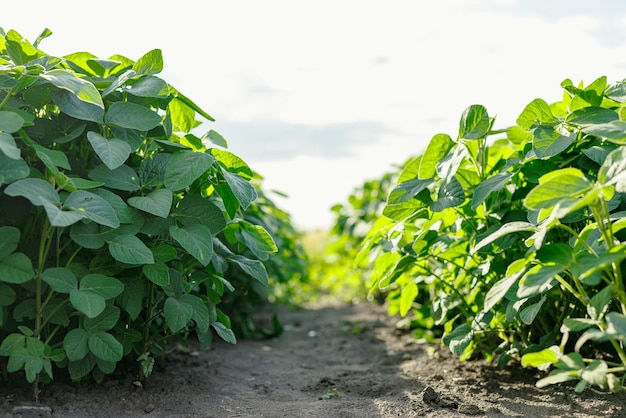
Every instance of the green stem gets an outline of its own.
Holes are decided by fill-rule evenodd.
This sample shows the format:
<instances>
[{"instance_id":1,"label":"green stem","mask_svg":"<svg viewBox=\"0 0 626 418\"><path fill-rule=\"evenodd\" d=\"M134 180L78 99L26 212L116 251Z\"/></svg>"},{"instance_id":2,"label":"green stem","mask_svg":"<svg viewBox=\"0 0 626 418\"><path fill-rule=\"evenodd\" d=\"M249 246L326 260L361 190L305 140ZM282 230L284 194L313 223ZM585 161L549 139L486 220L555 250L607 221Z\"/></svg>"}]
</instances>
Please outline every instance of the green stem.
<instances>
[{"instance_id":1,"label":"green stem","mask_svg":"<svg viewBox=\"0 0 626 418\"><path fill-rule=\"evenodd\" d=\"M10 98L13 94L13 88L11 88L7 93L6 95L0 104L0 109L2 109L6 104Z\"/></svg>"},{"instance_id":2,"label":"green stem","mask_svg":"<svg viewBox=\"0 0 626 418\"><path fill-rule=\"evenodd\" d=\"M51 233L52 229L46 216L44 220L44 224L42 228L42 234L39 248L37 272L35 277L36 281L36 307L35 330L35 336L39 338L42 327L43 310L42 299L42 280L41 275L44 269L51 242L52 240L47 236Z\"/></svg>"},{"instance_id":3,"label":"green stem","mask_svg":"<svg viewBox=\"0 0 626 418\"><path fill-rule=\"evenodd\" d=\"M146 310L146 320L143 326L143 341L142 354L147 352L149 344L150 332L150 328L152 320L152 313L154 306L154 283L150 282L148 292L148 298Z\"/></svg>"}]
</instances>

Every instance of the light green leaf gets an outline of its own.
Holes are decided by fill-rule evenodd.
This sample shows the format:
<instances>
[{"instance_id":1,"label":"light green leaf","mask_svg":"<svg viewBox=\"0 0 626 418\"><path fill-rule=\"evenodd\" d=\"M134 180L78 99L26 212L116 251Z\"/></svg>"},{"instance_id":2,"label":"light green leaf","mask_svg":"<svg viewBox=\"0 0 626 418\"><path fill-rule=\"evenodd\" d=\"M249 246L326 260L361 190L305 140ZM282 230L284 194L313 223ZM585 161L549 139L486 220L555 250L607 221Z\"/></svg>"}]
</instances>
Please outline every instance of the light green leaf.
<instances>
[{"instance_id":1,"label":"light green leaf","mask_svg":"<svg viewBox=\"0 0 626 418\"><path fill-rule=\"evenodd\" d=\"M195 115L195 111L180 100L175 98L168 103L167 112L175 129L181 132L188 133L196 125Z\"/></svg>"},{"instance_id":2,"label":"light green leaf","mask_svg":"<svg viewBox=\"0 0 626 418\"><path fill-rule=\"evenodd\" d=\"M434 212L440 212L447 208L456 207L462 204L465 200L465 194L462 186L456 177L452 176L439 188L437 200L431 204L431 210Z\"/></svg>"},{"instance_id":3,"label":"light green leaf","mask_svg":"<svg viewBox=\"0 0 626 418\"><path fill-rule=\"evenodd\" d=\"M618 120L619 116L615 110L605 108L596 106L589 106L579 109L578 109L569 114L566 120L569 123L582 126L587 125L598 125Z\"/></svg>"},{"instance_id":4,"label":"light green leaf","mask_svg":"<svg viewBox=\"0 0 626 418\"><path fill-rule=\"evenodd\" d=\"M177 241L184 249L204 266L207 266L211 260L213 252L213 238L210 230L203 225L197 224L189 228L180 228L176 226L170 226L169 231L173 239Z\"/></svg>"},{"instance_id":5,"label":"light green leaf","mask_svg":"<svg viewBox=\"0 0 626 418\"><path fill-rule=\"evenodd\" d=\"M473 194L471 207L475 210L489 196L492 192L500 190L506 185L508 181L512 178L513 174L506 172L502 172L504 173L499 173L482 181L476 188Z\"/></svg>"},{"instance_id":6,"label":"light green leaf","mask_svg":"<svg viewBox=\"0 0 626 418\"><path fill-rule=\"evenodd\" d=\"M561 353L558 346L552 346L537 352L535 352L524 354L521 360L522 367L539 367L544 366L548 364L552 364L556 363Z\"/></svg>"},{"instance_id":7,"label":"light green leaf","mask_svg":"<svg viewBox=\"0 0 626 418\"><path fill-rule=\"evenodd\" d=\"M614 143L621 144L626 144L626 121L619 120L603 124L584 126L582 129L582 131L588 134L596 136L602 138L604 138Z\"/></svg>"},{"instance_id":8,"label":"light green leaf","mask_svg":"<svg viewBox=\"0 0 626 418\"><path fill-rule=\"evenodd\" d=\"M97 133L89 130L87 137L95 152L107 167L111 170L113 170L122 165L127 159L132 151L130 146L127 142L114 138L108 139Z\"/></svg>"},{"instance_id":9,"label":"light green leaf","mask_svg":"<svg viewBox=\"0 0 626 418\"><path fill-rule=\"evenodd\" d=\"M25 121L18 113L10 111L0 111L0 131L2 131L10 134L16 132L23 127Z\"/></svg>"},{"instance_id":10,"label":"light green leaf","mask_svg":"<svg viewBox=\"0 0 626 418\"><path fill-rule=\"evenodd\" d=\"M550 289L557 283L555 276L562 273L565 268L562 266L557 265L553 266L536 266L531 269L524 275L520 281L517 293L517 298L529 298L533 296L541 294Z\"/></svg>"},{"instance_id":11,"label":"light green leaf","mask_svg":"<svg viewBox=\"0 0 626 418\"><path fill-rule=\"evenodd\" d=\"M137 237L133 235L121 235L117 236L114 236L108 244L110 254L118 261L128 264L134 265L153 264L154 262L154 258L152 253L148 247Z\"/></svg>"},{"instance_id":12,"label":"light green leaf","mask_svg":"<svg viewBox=\"0 0 626 418\"><path fill-rule=\"evenodd\" d=\"M429 179L435 176L436 170L436 166L447 154L454 144L454 143L448 134L436 134L431 140L420 161L418 172L418 179Z\"/></svg>"},{"instance_id":13,"label":"light green leaf","mask_svg":"<svg viewBox=\"0 0 626 418\"><path fill-rule=\"evenodd\" d=\"M34 278L35 274L31 260L24 253L13 253L0 260L0 282L12 283L19 284L27 282Z\"/></svg>"},{"instance_id":14,"label":"light green leaf","mask_svg":"<svg viewBox=\"0 0 626 418\"><path fill-rule=\"evenodd\" d=\"M166 299L163 310L164 317L167 325L174 334L184 328L192 317L193 313L193 307L189 304L172 297Z\"/></svg>"},{"instance_id":15,"label":"light green leaf","mask_svg":"<svg viewBox=\"0 0 626 418\"><path fill-rule=\"evenodd\" d=\"M253 185L243 178L238 175L234 174L224 171L223 174L226 181L229 187L234 195L237 199L241 207L245 210L253 201L257 199L258 195Z\"/></svg>"},{"instance_id":16,"label":"light green leaf","mask_svg":"<svg viewBox=\"0 0 626 418\"><path fill-rule=\"evenodd\" d=\"M88 175L92 180L102 182L107 187L114 189L126 191L136 191L140 189L139 179L137 173L130 167L126 165L122 165L114 170L110 170L106 165L102 164L90 171Z\"/></svg>"},{"instance_id":17,"label":"light green leaf","mask_svg":"<svg viewBox=\"0 0 626 418\"><path fill-rule=\"evenodd\" d=\"M405 317L411 308L415 299L418 294L418 289L417 285L414 281L410 281L406 286L402 288L400 300L400 316Z\"/></svg>"},{"instance_id":18,"label":"light green leaf","mask_svg":"<svg viewBox=\"0 0 626 418\"><path fill-rule=\"evenodd\" d=\"M165 173L165 184L167 188L175 192L183 189L189 186L198 178L209 170L215 161L215 158L209 154L205 153L189 151L178 151L173 154L169 160Z\"/></svg>"},{"instance_id":19,"label":"light green leaf","mask_svg":"<svg viewBox=\"0 0 626 418\"><path fill-rule=\"evenodd\" d=\"M130 197L128 200L128 204L133 207L162 218L167 218L170 211L173 199L173 195L171 191L167 189L157 189L144 196L140 196Z\"/></svg>"},{"instance_id":20,"label":"light green leaf","mask_svg":"<svg viewBox=\"0 0 626 418\"><path fill-rule=\"evenodd\" d=\"M48 182L38 178L26 178L14 182L7 186L4 192L8 195L13 197L20 196L26 198L35 206L43 206L42 198L53 203L60 203L60 197L52 185Z\"/></svg>"},{"instance_id":21,"label":"light green leaf","mask_svg":"<svg viewBox=\"0 0 626 418\"><path fill-rule=\"evenodd\" d=\"M148 131L158 126L161 122L161 116L152 110L144 106L130 102L114 102L109 108L104 119L106 124L130 129L135 129L141 131Z\"/></svg>"},{"instance_id":22,"label":"light green leaf","mask_svg":"<svg viewBox=\"0 0 626 418\"><path fill-rule=\"evenodd\" d=\"M246 221L240 220L238 224L240 228L241 236L241 240L252 252L255 256L261 260L266 260L270 256L267 254L278 251L277 247L271 235L262 227L257 225L253 225Z\"/></svg>"},{"instance_id":23,"label":"light green leaf","mask_svg":"<svg viewBox=\"0 0 626 418\"><path fill-rule=\"evenodd\" d=\"M13 160L19 160L21 153L20 149L18 148L14 139L11 135L0 131L0 152L4 154L7 157Z\"/></svg>"},{"instance_id":24,"label":"light green leaf","mask_svg":"<svg viewBox=\"0 0 626 418\"><path fill-rule=\"evenodd\" d=\"M626 316L622 314L615 312L610 312L605 316L606 328L606 333L612 336L621 340L626 339Z\"/></svg>"},{"instance_id":25,"label":"light green leaf","mask_svg":"<svg viewBox=\"0 0 626 418\"><path fill-rule=\"evenodd\" d=\"M216 148L211 148L210 152L229 172L238 174L246 179L251 179L254 175L252 170L241 158L234 154L227 151Z\"/></svg>"},{"instance_id":26,"label":"light green leaf","mask_svg":"<svg viewBox=\"0 0 626 418\"><path fill-rule=\"evenodd\" d=\"M81 120L90 121L98 123L102 123L104 114L103 108L97 105L86 102L81 100L73 94L67 91L61 90L51 91L50 95L53 101L59 108L62 112L77 119Z\"/></svg>"},{"instance_id":27,"label":"light green leaf","mask_svg":"<svg viewBox=\"0 0 626 418\"><path fill-rule=\"evenodd\" d=\"M123 346L114 336L104 331L95 331L89 333L88 341L88 345L90 352L100 359L111 362L119 362L123 356Z\"/></svg>"},{"instance_id":28,"label":"light green leaf","mask_svg":"<svg viewBox=\"0 0 626 418\"><path fill-rule=\"evenodd\" d=\"M553 116L549 106L543 99L536 99L527 105L518 118L516 122L522 129L529 130L537 125L545 125L552 126L560 122L559 120Z\"/></svg>"},{"instance_id":29,"label":"light green leaf","mask_svg":"<svg viewBox=\"0 0 626 418\"><path fill-rule=\"evenodd\" d=\"M616 191L624 193L626 190L626 146L621 146L610 153L598 171L598 181L605 185L615 185Z\"/></svg>"},{"instance_id":30,"label":"light green leaf","mask_svg":"<svg viewBox=\"0 0 626 418\"><path fill-rule=\"evenodd\" d=\"M93 193L82 190L78 190L78 191L71 193L65 201L64 206L67 208L73 209L82 213L89 219L99 224L115 228L119 227L120 223L114 210L108 202L100 196Z\"/></svg>"},{"instance_id":31,"label":"light green leaf","mask_svg":"<svg viewBox=\"0 0 626 418\"><path fill-rule=\"evenodd\" d=\"M471 140L480 138L487 135L491 127L490 119L487 111L485 107L481 105L472 105L465 109L461 118L459 132L459 138Z\"/></svg>"},{"instance_id":32,"label":"light green leaf","mask_svg":"<svg viewBox=\"0 0 626 418\"><path fill-rule=\"evenodd\" d=\"M524 205L529 209L537 210L551 207L559 203L560 199L571 197L576 197L590 190L591 184L580 170L576 168L571 167L554 171L543 176L539 180L539 184L529 192L524 201Z\"/></svg>"},{"instance_id":33,"label":"light green leaf","mask_svg":"<svg viewBox=\"0 0 626 418\"><path fill-rule=\"evenodd\" d=\"M265 267L261 261L257 260L252 260L246 257L239 255L234 255L228 258L228 260L233 262L239 266L243 271L262 284L262 285L267 286L268 284L268 276L267 271Z\"/></svg>"},{"instance_id":34,"label":"light green leaf","mask_svg":"<svg viewBox=\"0 0 626 418\"><path fill-rule=\"evenodd\" d=\"M42 73L40 77L50 82L58 88L66 90L82 101L88 103L98 106L100 108L104 109L104 105L98 89L89 81L79 78L71 71L59 69L55 69Z\"/></svg>"},{"instance_id":35,"label":"light green leaf","mask_svg":"<svg viewBox=\"0 0 626 418\"><path fill-rule=\"evenodd\" d=\"M553 128L549 126L541 125L536 128L533 133L533 149L538 159L546 159L557 155L564 151L572 144L576 137L576 133L571 133L567 135L563 135Z\"/></svg>"},{"instance_id":36,"label":"light green leaf","mask_svg":"<svg viewBox=\"0 0 626 418\"><path fill-rule=\"evenodd\" d=\"M162 51L159 49L153 49L145 54L133 65L133 69L136 73L146 75L152 75L157 74L161 72L163 68L163 64Z\"/></svg>"},{"instance_id":37,"label":"light green leaf","mask_svg":"<svg viewBox=\"0 0 626 418\"><path fill-rule=\"evenodd\" d=\"M52 267L43 271L41 275L42 280L44 281L56 292L68 294L73 290L78 288L78 282L73 272L67 268L59 267Z\"/></svg>"}]
</instances>

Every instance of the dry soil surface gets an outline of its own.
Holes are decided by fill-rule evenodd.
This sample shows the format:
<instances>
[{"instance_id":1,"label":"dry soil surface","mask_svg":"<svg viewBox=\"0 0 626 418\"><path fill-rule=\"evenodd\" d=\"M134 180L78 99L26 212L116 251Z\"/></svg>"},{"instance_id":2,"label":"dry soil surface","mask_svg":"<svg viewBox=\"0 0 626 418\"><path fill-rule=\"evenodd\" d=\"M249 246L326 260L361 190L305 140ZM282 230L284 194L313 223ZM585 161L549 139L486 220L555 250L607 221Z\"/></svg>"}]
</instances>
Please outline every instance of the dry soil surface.
<instances>
[{"instance_id":1,"label":"dry soil surface","mask_svg":"<svg viewBox=\"0 0 626 418\"><path fill-rule=\"evenodd\" d=\"M626 394L614 395L590 390L577 395L570 384L538 389L533 385L539 376L533 371L518 368L498 369L481 361L460 362L445 349L411 343L409 336L394 329L394 319L387 317L383 307L363 302L356 305L329 303L306 310L277 309L286 331L278 338L269 340L243 340L232 346L217 340L209 350L180 349L159 364L150 378L140 385L130 376L107 380L102 385L57 383L44 387L38 405L33 402L31 388L18 382L0 382L0 416L9 418L41 416L66 417L327 417L542 417L626 417Z\"/></svg>"}]
</instances>

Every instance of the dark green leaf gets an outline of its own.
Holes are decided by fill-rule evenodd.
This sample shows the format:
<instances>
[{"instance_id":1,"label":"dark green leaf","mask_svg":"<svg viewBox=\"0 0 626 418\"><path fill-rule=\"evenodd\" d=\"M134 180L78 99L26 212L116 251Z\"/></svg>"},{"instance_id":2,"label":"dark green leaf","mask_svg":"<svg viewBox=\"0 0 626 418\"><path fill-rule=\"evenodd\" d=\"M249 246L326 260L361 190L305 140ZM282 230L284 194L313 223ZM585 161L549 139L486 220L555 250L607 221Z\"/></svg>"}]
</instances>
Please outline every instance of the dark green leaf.
<instances>
[{"instance_id":1,"label":"dark green leaf","mask_svg":"<svg viewBox=\"0 0 626 418\"><path fill-rule=\"evenodd\" d=\"M75 289L70 292L70 301L73 307L90 318L94 318L104 311L106 304L105 299L98 294L90 291L84 291L79 289Z\"/></svg>"},{"instance_id":2,"label":"dark green leaf","mask_svg":"<svg viewBox=\"0 0 626 418\"><path fill-rule=\"evenodd\" d=\"M239 266L243 271L259 282L265 286L269 285L268 284L268 276L267 271L265 267L261 261L257 260L252 260L243 256L239 255L234 255L228 258L228 260L233 262Z\"/></svg>"},{"instance_id":3,"label":"dark green leaf","mask_svg":"<svg viewBox=\"0 0 626 418\"><path fill-rule=\"evenodd\" d=\"M16 250L18 246L20 238L20 231L18 228L6 226L2 226L0 229L0 260L5 258Z\"/></svg>"},{"instance_id":4,"label":"dark green leaf","mask_svg":"<svg viewBox=\"0 0 626 418\"><path fill-rule=\"evenodd\" d=\"M162 218L167 218L170 211L173 199L173 195L171 191L167 189L156 189L144 196L139 196L128 198L128 204L133 207Z\"/></svg>"},{"instance_id":5,"label":"dark green leaf","mask_svg":"<svg viewBox=\"0 0 626 418\"><path fill-rule=\"evenodd\" d=\"M114 102L109 108L106 114L105 119L106 124L130 129L134 129L142 131L148 131L158 126L161 122L161 116L152 110L144 106L130 102Z\"/></svg>"},{"instance_id":6,"label":"dark green leaf","mask_svg":"<svg viewBox=\"0 0 626 418\"><path fill-rule=\"evenodd\" d=\"M476 188L473 194L472 199L471 207L475 210L489 196L492 192L502 190L507 183L512 178L513 174L507 172L503 172L488 178L480 183Z\"/></svg>"},{"instance_id":7,"label":"dark green leaf","mask_svg":"<svg viewBox=\"0 0 626 418\"><path fill-rule=\"evenodd\" d=\"M13 283L18 284L25 283L34 278L35 274L31 260L24 253L13 253L0 260L0 282Z\"/></svg>"},{"instance_id":8,"label":"dark green leaf","mask_svg":"<svg viewBox=\"0 0 626 418\"><path fill-rule=\"evenodd\" d=\"M21 153L20 149L18 148L14 139L11 135L0 131L0 152L10 159L15 160L19 160Z\"/></svg>"},{"instance_id":9,"label":"dark green leaf","mask_svg":"<svg viewBox=\"0 0 626 418\"><path fill-rule=\"evenodd\" d=\"M537 157L541 159L546 159L559 154L566 150L573 142L577 135L573 133L563 135L553 128L549 126L541 125L536 128L533 133L533 149Z\"/></svg>"},{"instance_id":10,"label":"dark green leaf","mask_svg":"<svg viewBox=\"0 0 626 418\"><path fill-rule=\"evenodd\" d=\"M133 235L120 235L112 238L108 245L110 254L118 261L128 264L134 265L153 264L154 260L153 254L147 246L140 239Z\"/></svg>"},{"instance_id":11,"label":"dark green leaf","mask_svg":"<svg viewBox=\"0 0 626 418\"><path fill-rule=\"evenodd\" d=\"M172 154L167 166L165 173L165 184L167 188L175 192L183 189L189 186L198 178L209 170L216 160L210 154L190 151L180 151Z\"/></svg>"},{"instance_id":12,"label":"dark green leaf","mask_svg":"<svg viewBox=\"0 0 626 418\"><path fill-rule=\"evenodd\" d=\"M465 201L465 194L463 189L456 177L450 177L447 182L446 182L439 188L437 200L431 204L431 210L434 212L440 212L447 208L457 207Z\"/></svg>"},{"instance_id":13,"label":"dark green leaf","mask_svg":"<svg viewBox=\"0 0 626 418\"><path fill-rule=\"evenodd\" d=\"M153 264L148 264L144 265L142 269L143 273L148 279L154 283L159 286L166 286L170 284L169 270L167 266L163 263L158 261Z\"/></svg>"},{"instance_id":14,"label":"dark green leaf","mask_svg":"<svg viewBox=\"0 0 626 418\"><path fill-rule=\"evenodd\" d=\"M92 131L88 131L87 137L95 152L103 162L110 170L114 170L126 161L132 150L128 143L119 139L114 138L108 139Z\"/></svg>"},{"instance_id":15,"label":"dark green leaf","mask_svg":"<svg viewBox=\"0 0 626 418\"><path fill-rule=\"evenodd\" d=\"M170 93L169 90L169 85L165 81L158 77L154 76L145 76L133 84L127 91L134 96L143 97L168 97Z\"/></svg>"},{"instance_id":16,"label":"dark green leaf","mask_svg":"<svg viewBox=\"0 0 626 418\"><path fill-rule=\"evenodd\" d=\"M166 299L163 310L164 317L167 325L174 334L184 328L192 317L193 313L193 306L187 303L172 297Z\"/></svg>"},{"instance_id":17,"label":"dark green leaf","mask_svg":"<svg viewBox=\"0 0 626 418\"><path fill-rule=\"evenodd\" d=\"M537 266L528 271L521 279L519 285L517 292L517 297L522 298L529 298L543 293L552 288L557 282L554 276L561 274L564 270L563 266L556 265L558 266Z\"/></svg>"},{"instance_id":18,"label":"dark green leaf","mask_svg":"<svg viewBox=\"0 0 626 418\"><path fill-rule=\"evenodd\" d=\"M93 222L79 222L71 226L70 232L70 236L74 242L85 248L94 249L99 249L105 245L105 241L99 232L97 224Z\"/></svg>"},{"instance_id":19,"label":"dark green leaf","mask_svg":"<svg viewBox=\"0 0 626 418\"><path fill-rule=\"evenodd\" d=\"M57 105L62 112L76 119L101 123L103 122L104 111L101 106L80 100L77 96L70 92L63 90L54 90L49 93L55 105Z\"/></svg>"},{"instance_id":20,"label":"dark green leaf","mask_svg":"<svg viewBox=\"0 0 626 418\"><path fill-rule=\"evenodd\" d=\"M87 355L89 351L87 342L89 335L83 328L72 328L65 336L63 342L63 347L69 361L77 361L83 359Z\"/></svg>"},{"instance_id":21,"label":"dark green leaf","mask_svg":"<svg viewBox=\"0 0 626 418\"><path fill-rule=\"evenodd\" d=\"M7 156L3 153L0 153L0 185L4 184L8 184L14 181L24 178L28 177L30 171L29 167L23 159L12 159Z\"/></svg>"},{"instance_id":22,"label":"dark green leaf","mask_svg":"<svg viewBox=\"0 0 626 418\"><path fill-rule=\"evenodd\" d=\"M59 267L52 267L43 271L41 275L42 280L44 281L56 292L68 294L73 290L78 288L78 282L73 272L67 268Z\"/></svg>"},{"instance_id":23,"label":"dark green leaf","mask_svg":"<svg viewBox=\"0 0 626 418\"><path fill-rule=\"evenodd\" d=\"M10 196L20 196L26 198L35 206L42 206L43 204L42 198L53 203L60 203L60 197L52 185L48 182L38 178L26 178L14 182L7 186L5 190L5 193Z\"/></svg>"},{"instance_id":24,"label":"dark green leaf","mask_svg":"<svg viewBox=\"0 0 626 418\"><path fill-rule=\"evenodd\" d=\"M174 226L170 227L169 231L173 239L177 241L184 249L204 266L207 266L211 259L213 252L213 238L210 230L203 225L197 224L190 227L181 228Z\"/></svg>"},{"instance_id":25,"label":"dark green leaf","mask_svg":"<svg viewBox=\"0 0 626 418\"><path fill-rule=\"evenodd\" d=\"M24 120L18 113L10 111L0 111L0 130L10 134L16 132L21 129L24 124ZM2 139L0 136L0 140Z\"/></svg>"},{"instance_id":26,"label":"dark green leaf","mask_svg":"<svg viewBox=\"0 0 626 418\"><path fill-rule=\"evenodd\" d=\"M90 171L88 175L92 180L102 182L106 187L119 190L128 191L136 191L140 189L139 179L137 173L130 167L126 165L122 165L114 170L110 170L106 165L102 164Z\"/></svg>"},{"instance_id":27,"label":"dark green leaf","mask_svg":"<svg viewBox=\"0 0 626 418\"><path fill-rule=\"evenodd\" d=\"M83 325L86 330L90 332L96 330L103 331L107 331L113 328L117 323L120 317L120 309L115 306L107 306L101 314L94 318L85 318Z\"/></svg>"},{"instance_id":28,"label":"dark green leaf","mask_svg":"<svg viewBox=\"0 0 626 418\"><path fill-rule=\"evenodd\" d=\"M469 324L462 324L443 337L443 343L449 347L452 353L460 357L471 342L473 338L473 331Z\"/></svg>"},{"instance_id":29,"label":"dark green leaf","mask_svg":"<svg viewBox=\"0 0 626 418\"><path fill-rule=\"evenodd\" d=\"M111 362L117 362L121 360L123 356L123 346L114 336L104 331L95 331L89 333L88 341L88 345L90 352L100 359Z\"/></svg>"},{"instance_id":30,"label":"dark green leaf","mask_svg":"<svg viewBox=\"0 0 626 418\"><path fill-rule=\"evenodd\" d=\"M226 225L226 221L222 212L219 208L208 199L194 194L187 194L178 205L174 213L174 217L184 225L188 227L195 224L201 224L209 228L212 234L216 234L223 230Z\"/></svg>"},{"instance_id":31,"label":"dark green leaf","mask_svg":"<svg viewBox=\"0 0 626 418\"><path fill-rule=\"evenodd\" d=\"M115 228L119 227L120 223L114 210L106 200L99 196L93 193L81 190L71 193L65 201L64 206L71 209L82 212L87 218L99 224Z\"/></svg>"}]
</instances>

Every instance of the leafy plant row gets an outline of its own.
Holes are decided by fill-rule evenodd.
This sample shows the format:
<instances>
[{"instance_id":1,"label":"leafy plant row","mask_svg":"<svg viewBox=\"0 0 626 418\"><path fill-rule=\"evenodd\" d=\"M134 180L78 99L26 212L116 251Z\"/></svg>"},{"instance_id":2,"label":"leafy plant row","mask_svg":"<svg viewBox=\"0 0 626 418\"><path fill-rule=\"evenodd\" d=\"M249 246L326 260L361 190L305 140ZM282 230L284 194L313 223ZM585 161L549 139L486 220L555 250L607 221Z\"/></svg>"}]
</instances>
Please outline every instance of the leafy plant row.
<instances>
[{"instance_id":1,"label":"leafy plant row","mask_svg":"<svg viewBox=\"0 0 626 418\"><path fill-rule=\"evenodd\" d=\"M388 194L382 216L370 230L356 259L358 265L373 265L370 291L385 293L392 313L399 313L421 328L443 333L443 343L464 360L479 352L505 366L511 361L551 371L538 386L574 380L578 391L591 384L614 391L622 388L626 362L623 342L626 338L626 294L623 281L626 252L626 82L608 85L604 76L585 86L563 81L563 100L551 104L536 98L523 109L514 127L494 130L495 120L482 105L471 105L463 112L457 135L436 134L422 155L409 160L397 175L397 183Z\"/></svg>"},{"instance_id":2,"label":"leafy plant row","mask_svg":"<svg viewBox=\"0 0 626 418\"><path fill-rule=\"evenodd\" d=\"M259 176L239 157L225 150L227 142L213 129L199 137L194 133L201 123L197 117L213 122L213 118L178 90L156 75L163 69L161 50L152 50L136 61L117 55L102 60L84 51L57 58L43 52L38 44L51 33L46 29L33 44L13 30L0 35L0 369L5 380L9 373L23 371L28 382L49 382L57 369L66 372L73 381L91 377L99 382L122 362L139 363L142 377L150 374L156 357L167 354L170 340L175 337L184 342L193 332L205 348L216 334L230 343L236 342L230 316L235 316L240 331L254 331L248 313L258 300L267 300L270 275L277 285L304 268L296 259L302 253L288 215L277 207L262 190ZM276 255L277 244L284 246L286 259Z\"/></svg>"}]
</instances>

